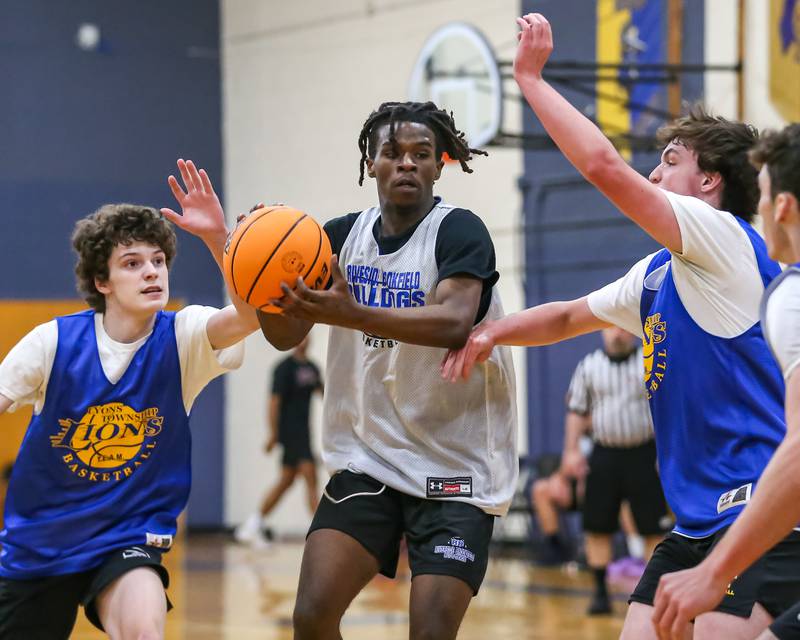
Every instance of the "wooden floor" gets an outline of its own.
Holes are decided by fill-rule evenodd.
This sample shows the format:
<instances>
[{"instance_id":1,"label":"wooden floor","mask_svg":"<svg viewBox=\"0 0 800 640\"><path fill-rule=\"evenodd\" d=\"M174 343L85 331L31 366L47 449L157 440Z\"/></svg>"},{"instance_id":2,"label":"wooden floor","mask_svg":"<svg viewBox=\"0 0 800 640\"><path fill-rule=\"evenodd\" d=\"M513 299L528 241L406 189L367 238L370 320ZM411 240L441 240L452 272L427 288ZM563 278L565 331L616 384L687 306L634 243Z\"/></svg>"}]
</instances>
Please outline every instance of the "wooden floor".
<instances>
[{"instance_id":1,"label":"wooden floor","mask_svg":"<svg viewBox=\"0 0 800 640\"><path fill-rule=\"evenodd\" d=\"M237 545L220 535L194 535L185 539L166 556L172 582L169 594L176 608L168 615L166 640L225 640L288 639L292 638L291 617L302 550L302 543L276 543L267 550L257 551ZM627 592L614 591L614 616L588 619L584 614L590 591L590 577L587 573L535 567L528 560L508 558L496 551L480 593L472 602L459 633L461 640L545 639L550 640L609 640L618 638L626 605ZM378 577L356 599L343 620L342 634L345 639L398 640L408 638L408 600L410 584L406 565L396 581ZM91 640L107 638L89 624L81 612L72 638Z\"/></svg>"}]
</instances>

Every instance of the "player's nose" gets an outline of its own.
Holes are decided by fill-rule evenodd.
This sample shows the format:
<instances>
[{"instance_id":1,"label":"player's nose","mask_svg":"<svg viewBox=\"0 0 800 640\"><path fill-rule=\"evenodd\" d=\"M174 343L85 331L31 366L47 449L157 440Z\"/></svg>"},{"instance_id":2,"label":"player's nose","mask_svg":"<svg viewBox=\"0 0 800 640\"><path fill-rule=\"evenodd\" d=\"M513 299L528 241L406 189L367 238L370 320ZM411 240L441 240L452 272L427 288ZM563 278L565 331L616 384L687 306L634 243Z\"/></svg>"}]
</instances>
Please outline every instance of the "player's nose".
<instances>
[{"instance_id":1,"label":"player's nose","mask_svg":"<svg viewBox=\"0 0 800 640\"><path fill-rule=\"evenodd\" d=\"M158 276L158 271L155 265L151 261L146 261L144 269L144 277L147 279L154 279Z\"/></svg>"},{"instance_id":2,"label":"player's nose","mask_svg":"<svg viewBox=\"0 0 800 640\"><path fill-rule=\"evenodd\" d=\"M400 161L400 166L405 169L412 169L416 168L416 163L412 153L410 152L402 154Z\"/></svg>"},{"instance_id":3,"label":"player's nose","mask_svg":"<svg viewBox=\"0 0 800 640\"><path fill-rule=\"evenodd\" d=\"M652 170L648 178L650 182L654 184L660 184L662 177L661 165L659 164Z\"/></svg>"}]
</instances>

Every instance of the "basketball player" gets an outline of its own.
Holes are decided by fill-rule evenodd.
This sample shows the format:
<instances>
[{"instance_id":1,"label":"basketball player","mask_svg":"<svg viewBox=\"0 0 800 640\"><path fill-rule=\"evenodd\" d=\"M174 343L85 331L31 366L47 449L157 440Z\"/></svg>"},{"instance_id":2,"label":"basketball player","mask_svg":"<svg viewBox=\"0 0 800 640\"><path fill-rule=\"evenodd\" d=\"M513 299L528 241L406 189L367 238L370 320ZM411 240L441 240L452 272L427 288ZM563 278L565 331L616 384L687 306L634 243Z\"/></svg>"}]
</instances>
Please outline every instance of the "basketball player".
<instances>
[{"instance_id":1,"label":"basketball player","mask_svg":"<svg viewBox=\"0 0 800 640\"><path fill-rule=\"evenodd\" d=\"M268 454L279 444L283 450L280 478L263 499L259 511L250 514L233 532L237 542L249 544L257 548L263 548L269 544L261 529L266 525L266 519L299 475L305 481L307 503L312 514L316 511L319 499L317 480L317 470L310 443L310 407L312 396L315 392L322 393L324 386L320 372L316 364L307 357L310 339L307 335L292 351L290 355L280 362L273 371L273 380L268 412L268 420L270 433L265 449Z\"/></svg>"},{"instance_id":2,"label":"basketball player","mask_svg":"<svg viewBox=\"0 0 800 640\"><path fill-rule=\"evenodd\" d=\"M800 444L800 374L796 373L800 358L800 232L800 124L792 124L779 133L767 133L751 152L751 158L760 169L759 178L761 193L758 207L763 219L767 247L772 258L791 265L766 291L761 306L764 333L781 368L787 384L786 405L787 435L764 472L753 500L708 557L695 568L662 577L657 590L654 619L661 638L681 638L690 620L715 606L723 597L729 584L800 522L800 468L797 463ZM759 639L764 640L775 638L782 640L800 638L800 603L781 615Z\"/></svg>"},{"instance_id":3,"label":"basketball player","mask_svg":"<svg viewBox=\"0 0 800 640\"><path fill-rule=\"evenodd\" d=\"M259 327L253 310L240 301L222 310L192 305L176 313L163 311L169 297L168 269L176 253L176 238L170 224L154 209L136 204L107 205L76 223L72 244L78 255L76 269L78 287L92 309L41 324L19 342L0 365L0 413L25 403L35 407L9 482L0 560L0 637L11 640L68 639L81 603L90 622L114 638L162 638L169 602L165 593L169 578L160 557L171 546L176 530L176 519L188 500L190 479L189 414L196 396L211 379L242 362L242 339ZM203 240L219 262L226 236L222 210L206 173L179 161L186 193L172 176L169 183L183 210L183 216L164 209L164 216Z\"/></svg>"},{"instance_id":4,"label":"basketball player","mask_svg":"<svg viewBox=\"0 0 800 640\"><path fill-rule=\"evenodd\" d=\"M658 546L632 596L621 638L654 638L653 601L660 575L698 565L746 504L763 469L785 434L782 410L784 383L761 333L757 301L780 269L767 255L765 244L748 223L758 205L757 174L746 155L758 137L754 128L711 116L698 108L660 131L660 139L666 144L661 162L646 180L625 162L601 132L541 78L542 69L553 48L550 25L539 13L517 20L522 30L514 67L516 81L547 131L572 164L630 218L666 248L641 260L622 279L578 300L545 304L478 327L463 350L448 357L442 374L452 378L463 375L496 344L537 345L549 344L613 324L643 336L646 386L655 428L659 467L664 493L678 520L674 531ZM754 637L800 597L800 535L794 531L735 581L717 609L696 618L694 639Z\"/></svg>"},{"instance_id":5,"label":"basketball player","mask_svg":"<svg viewBox=\"0 0 800 640\"><path fill-rule=\"evenodd\" d=\"M361 184L365 173L376 181L378 206L332 220L324 226L333 246L332 283L328 291L311 291L299 280L295 292L285 285L285 296L277 302L283 313L260 315L263 333L273 345L286 349L298 343L314 323L331 324L327 363L328 382L324 400L323 459L331 475L307 536L294 615L295 638L338 638L340 619L352 600L377 573L395 576L401 537L406 537L411 570L410 629L411 638L454 638L471 599L478 591L485 573L494 517L506 513L516 484L517 470L514 376L509 350L498 347L465 386L454 389L438 376L438 364L448 348L460 348L477 322L501 317L493 243L482 221L471 211L448 204L432 193L442 170L444 151L470 173L468 162L477 150L470 149L449 115L431 103L383 103L366 121L359 137Z\"/></svg>"}]
</instances>

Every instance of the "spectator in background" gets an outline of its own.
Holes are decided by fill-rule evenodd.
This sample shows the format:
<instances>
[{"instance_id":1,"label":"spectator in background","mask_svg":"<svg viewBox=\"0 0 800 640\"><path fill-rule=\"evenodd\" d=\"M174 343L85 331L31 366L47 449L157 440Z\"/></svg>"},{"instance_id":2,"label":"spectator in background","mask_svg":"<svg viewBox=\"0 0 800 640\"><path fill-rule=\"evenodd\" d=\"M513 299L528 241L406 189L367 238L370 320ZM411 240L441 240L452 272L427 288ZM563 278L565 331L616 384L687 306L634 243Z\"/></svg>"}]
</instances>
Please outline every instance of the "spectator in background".
<instances>
[{"instance_id":1,"label":"spectator in background","mask_svg":"<svg viewBox=\"0 0 800 640\"><path fill-rule=\"evenodd\" d=\"M645 538L645 554L648 559L663 535L662 520L668 513L656 467L656 455L653 427L644 387L641 350L637 348L634 336L622 329L612 327L602 330L603 347L587 355L578 365L573 375L568 392L564 447L560 473L567 478L585 478L585 496L582 509L587 561L594 576L595 592L588 611L590 615L611 613L611 606L606 584L606 571L612 555L612 534L618 529L620 510L623 501L628 501L638 532ZM581 436L590 432L594 445L588 462L579 445Z\"/></svg>"},{"instance_id":2,"label":"spectator in background","mask_svg":"<svg viewBox=\"0 0 800 640\"><path fill-rule=\"evenodd\" d=\"M311 397L315 391L323 392L322 380L318 367L306 357L310 339L307 335L294 349L291 355L280 362L274 369L272 391L268 411L269 437L265 448L269 454L279 443L283 450L281 474L275 486L267 493L258 512L252 514L235 529L234 536L238 542L264 546L266 541L263 535L264 521L296 479L298 473L305 480L307 491L307 503L312 514L315 512L319 498L314 458L311 451L309 422Z\"/></svg>"},{"instance_id":3,"label":"spectator in background","mask_svg":"<svg viewBox=\"0 0 800 640\"><path fill-rule=\"evenodd\" d=\"M560 565L572 559L572 549L570 544L566 543L560 532L560 513L565 512L575 512L581 510L585 488L585 475L579 478L567 476L559 466L559 456L547 454L539 462L538 477L531 486L530 497L532 507L543 538L543 543L537 558L538 563L544 566ZM551 458L555 459L553 465Z\"/></svg>"}]
</instances>

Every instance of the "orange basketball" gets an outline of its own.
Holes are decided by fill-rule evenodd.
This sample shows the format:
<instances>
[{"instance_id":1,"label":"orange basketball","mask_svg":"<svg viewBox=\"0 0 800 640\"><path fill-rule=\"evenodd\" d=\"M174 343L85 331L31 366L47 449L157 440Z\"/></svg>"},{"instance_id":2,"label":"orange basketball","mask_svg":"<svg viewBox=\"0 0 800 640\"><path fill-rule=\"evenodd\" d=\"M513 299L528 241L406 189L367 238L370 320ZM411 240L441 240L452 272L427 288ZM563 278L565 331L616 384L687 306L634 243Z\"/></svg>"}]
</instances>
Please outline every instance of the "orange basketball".
<instances>
[{"instance_id":1,"label":"orange basketball","mask_svg":"<svg viewBox=\"0 0 800 640\"><path fill-rule=\"evenodd\" d=\"M281 205L262 208L251 213L232 233L224 251L223 266L236 294L250 305L268 313L279 313L280 309L270 304L271 299L281 298L284 294L280 287L282 281L294 288L298 277L302 277L307 286L314 289L323 288L327 283L330 273L331 246L327 235L322 228L312 217L301 211Z\"/></svg>"}]
</instances>

